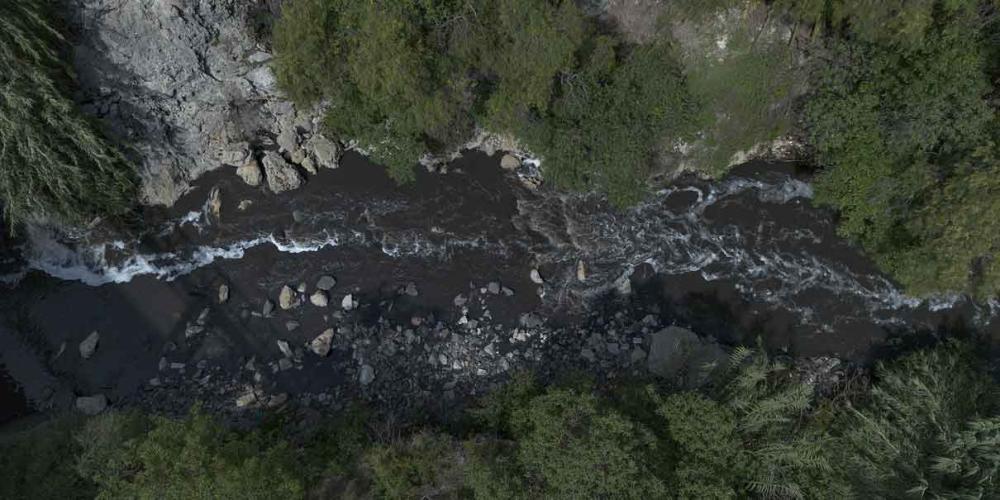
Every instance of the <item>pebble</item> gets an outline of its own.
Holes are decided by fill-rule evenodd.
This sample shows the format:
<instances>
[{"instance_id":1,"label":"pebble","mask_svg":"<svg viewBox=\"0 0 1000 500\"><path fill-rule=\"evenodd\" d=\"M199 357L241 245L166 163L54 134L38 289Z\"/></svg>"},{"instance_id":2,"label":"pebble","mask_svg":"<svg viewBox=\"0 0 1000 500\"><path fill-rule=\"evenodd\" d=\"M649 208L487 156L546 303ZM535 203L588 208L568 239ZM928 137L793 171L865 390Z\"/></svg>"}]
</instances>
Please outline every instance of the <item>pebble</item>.
<instances>
[{"instance_id":1,"label":"pebble","mask_svg":"<svg viewBox=\"0 0 1000 500\"><path fill-rule=\"evenodd\" d=\"M230 292L230 287L226 284L220 284L218 291L218 302L221 304L225 303L229 300Z\"/></svg>"}]
</instances>

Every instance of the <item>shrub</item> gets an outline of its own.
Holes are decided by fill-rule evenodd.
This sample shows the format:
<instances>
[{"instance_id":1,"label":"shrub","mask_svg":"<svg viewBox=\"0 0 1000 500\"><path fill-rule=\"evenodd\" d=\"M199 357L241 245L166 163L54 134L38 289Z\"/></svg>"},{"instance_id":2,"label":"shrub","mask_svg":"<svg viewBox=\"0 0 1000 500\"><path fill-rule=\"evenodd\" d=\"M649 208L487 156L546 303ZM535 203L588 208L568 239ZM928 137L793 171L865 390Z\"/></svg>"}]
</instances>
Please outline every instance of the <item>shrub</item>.
<instances>
[{"instance_id":1,"label":"shrub","mask_svg":"<svg viewBox=\"0 0 1000 500\"><path fill-rule=\"evenodd\" d=\"M39 0L0 3L0 195L5 219L12 228L26 221L49 220L70 224L83 224L98 216L111 217L122 215L133 206L136 186L133 173L121 154L103 138L76 108L68 93L73 75L58 55L67 49L59 34L47 20L49 5Z\"/></svg>"},{"instance_id":2,"label":"shrub","mask_svg":"<svg viewBox=\"0 0 1000 500\"><path fill-rule=\"evenodd\" d=\"M422 432L414 435L409 438L386 445L374 447L366 453L364 460L369 469L377 493L381 498L396 499L425 498L458 498L464 487L463 471L461 465L461 448L455 440L449 436L435 433Z\"/></svg>"},{"instance_id":3,"label":"shrub","mask_svg":"<svg viewBox=\"0 0 1000 500\"><path fill-rule=\"evenodd\" d=\"M135 498L180 499L199 498L244 499L297 498L304 497L304 486L291 450L285 442L267 442L258 434L241 435L225 429L213 419L196 409L189 417L179 420L155 417L150 432L122 450L123 456L112 460L124 471L133 472L112 482L103 484L101 495L106 498Z\"/></svg>"}]
</instances>

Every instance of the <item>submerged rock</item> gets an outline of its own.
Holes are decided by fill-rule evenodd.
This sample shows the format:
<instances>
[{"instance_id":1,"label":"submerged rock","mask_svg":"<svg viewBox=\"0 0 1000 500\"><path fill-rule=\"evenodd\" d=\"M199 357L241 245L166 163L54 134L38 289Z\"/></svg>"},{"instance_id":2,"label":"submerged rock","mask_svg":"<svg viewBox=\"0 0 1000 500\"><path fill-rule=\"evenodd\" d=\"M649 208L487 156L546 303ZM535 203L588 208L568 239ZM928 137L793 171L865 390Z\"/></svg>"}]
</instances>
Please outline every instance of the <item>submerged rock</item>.
<instances>
[{"instance_id":1,"label":"submerged rock","mask_svg":"<svg viewBox=\"0 0 1000 500\"><path fill-rule=\"evenodd\" d=\"M671 379L687 387L696 387L702 385L716 366L725 362L726 355L722 348L716 343L700 337L688 329L672 326L651 334L649 340L649 351L647 357L647 367L649 371L659 376Z\"/></svg>"},{"instance_id":2,"label":"submerged rock","mask_svg":"<svg viewBox=\"0 0 1000 500\"><path fill-rule=\"evenodd\" d=\"M94 331L86 337L79 345L79 351L82 358L86 360L92 357L96 350L98 345L100 336L97 331Z\"/></svg>"},{"instance_id":3,"label":"submerged rock","mask_svg":"<svg viewBox=\"0 0 1000 500\"><path fill-rule=\"evenodd\" d=\"M361 366L359 373L359 381L362 386L366 386L372 383L375 379L375 373L374 368L367 364Z\"/></svg>"},{"instance_id":4,"label":"submerged rock","mask_svg":"<svg viewBox=\"0 0 1000 500\"><path fill-rule=\"evenodd\" d=\"M101 394L90 396L78 397L75 402L76 409L82 413L89 416L94 416L104 412L108 405L108 401L105 395Z\"/></svg>"},{"instance_id":5,"label":"submerged rock","mask_svg":"<svg viewBox=\"0 0 1000 500\"><path fill-rule=\"evenodd\" d=\"M335 278L328 275L324 275L319 278L316 284L316 288L320 290L328 292L333 289L337 282Z\"/></svg>"}]
</instances>

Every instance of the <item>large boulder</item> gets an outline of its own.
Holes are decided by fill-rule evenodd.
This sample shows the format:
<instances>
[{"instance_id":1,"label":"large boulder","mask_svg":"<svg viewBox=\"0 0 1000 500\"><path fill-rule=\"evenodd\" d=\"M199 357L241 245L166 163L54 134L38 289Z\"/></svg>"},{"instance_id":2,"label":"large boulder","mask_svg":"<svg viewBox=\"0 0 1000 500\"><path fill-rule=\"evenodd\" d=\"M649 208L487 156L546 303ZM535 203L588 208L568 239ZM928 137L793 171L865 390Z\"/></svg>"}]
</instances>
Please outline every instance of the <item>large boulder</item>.
<instances>
[{"instance_id":1,"label":"large boulder","mask_svg":"<svg viewBox=\"0 0 1000 500\"><path fill-rule=\"evenodd\" d=\"M672 326L651 334L649 338L649 351L647 357L647 367L650 372L673 381L683 387L697 387L705 383L715 368L724 364L727 357L725 352L717 343L701 337L688 329Z\"/></svg>"},{"instance_id":2,"label":"large boulder","mask_svg":"<svg viewBox=\"0 0 1000 500\"><path fill-rule=\"evenodd\" d=\"M264 154L263 161L264 170L268 187L273 193L279 193L296 189L302 185L303 181L302 176L295 167L287 162L276 152L270 151Z\"/></svg>"}]
</instances>

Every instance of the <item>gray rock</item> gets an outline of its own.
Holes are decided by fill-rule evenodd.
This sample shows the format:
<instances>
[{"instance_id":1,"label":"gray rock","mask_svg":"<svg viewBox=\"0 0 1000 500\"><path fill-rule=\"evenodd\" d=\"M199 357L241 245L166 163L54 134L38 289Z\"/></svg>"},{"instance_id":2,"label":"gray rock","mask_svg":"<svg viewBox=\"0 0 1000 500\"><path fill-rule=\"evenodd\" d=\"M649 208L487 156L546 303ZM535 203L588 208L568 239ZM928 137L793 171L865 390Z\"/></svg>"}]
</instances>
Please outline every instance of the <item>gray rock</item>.
<instances>
[{"instance_id":1,"label":"gray rock","mask_svg":"<svg viewBox=\"0 0 1000 500\"><path fill-rule=\"evenodd\" d=\"M512 289L505 286L506 287L502 287L501 292L502 292L504 296L510 297L515 295L515 293Z\"/></svg>"},{"instance_id":2,"label":"gray rock","mask_svg":"<svg viewBox=\"0 0 1000 500\"><path fill-rule=\"evenodd\" d=\"M716 343L700 337L690 330L672 326L651 334L647 359L647 367L649 371L659 376L671 379L686 387L697 387L706 382L713 369L726 361L726 355L722 348Z\"/></svg>"},{"instance_id":3,"label":"gray rock","mask_svg":"<svg viewBox=\"0 0 1000 500\"><path fill-rule=\"evenodd\" d=\"M459 294L453 299L453 303L455 307L461 307L465 305L468 301L468 299L463 295Z\"/></svg>"},{"instance_id":4,"label":"gray rock","mask_svg":"<svg viewBox=\"0 0 1000 500\"><path fill-rule=\"evenodd\" d=\"M308 290L307 286L305 282L300 282L297 286L296 291L300 294L305 294Z\"/></svg>"},{"instance_id":5,"label":"gray rock","mask_svg":"<svg viewBox=\"0 0 1000 500\"><path fill-rule=\"evenodd\" d=\"M537 269L531 269L529 276L531 281L536 284L540 285L544 284L544 280L541 275Z\"/></svg>"},{"instance_id":6,"label":"gray rock","mask_svg":"<svg viewBox=\"0 0 1000 500\"><path fill-rule=\"evenodd\" d=\"M505 154L501 159L500 165L502 169L509 171L515 170L521 166L521 161L513 155Z\"/></svg>"},{"instance_id":7,"label":"gray rock","mask_svg":"<svg viewBox=\"0 0 1000 500\"><path fill-rule=\"evenodd\" d=\"M228 165L242 165L250 157L250 148L249 144L245 142L232 144L232 149L225 150L221 153L220 158L221 163Z\"/></svg>"},{"instance_id":8,"label":"gray rock","mask_svg":"<svg viewBox=\"0 0 1000 500\"><path fill-rule=\"evenodd\" d=\"M357 307L357 303L354 299L352 294L347 294L342 300L341 305L344 310L348 311L352 310Z\"/></svg>"},{"instance_id":9,"label":"gray rock","mask_svg":"<svg viewBox=\"0 0 1000 500\"><path fill-rule=\"evenodd\" d=\"M585 264L583 260L579 260L577 265L576 276L578 281L582 282L586 281L587 277L587 272Z\"/></svg>"},{"instance_id":10,"label":"gray rock","mask_svg":"<svg viewBox=\"0 0 1000 500\"><path fill-rule=\"evenodd\" d=\"M491 294L495 295L499 294L501 290L501 286L500 283L494 281L487 284L487 291Z\"/></svg>"},{"instance_id":11,"label":"gray rock","mask_svg":"<svg viewBox=\"0 0 1000 500\"><path fill-rule=\"evenodd\" d=\"M298 138L298 134L294 127L289 123L282 127L277 137L277 142L280 149L287 152L292 153L299 150Z\"/></svg>"},{"instance_id":12,"label":"gray rock","mask_svg":"<svg viewBox=\"0 0 1000 500\"><path fill-rule=\"evenodd\" d=\"M79 350L80 354L83 359L90 359L93 355L98 347L100 336L97 331L92 331L79 345Z\"/></svg>"},{"instance_id":13,"label":"gray rock","mask_svg":"<svg viewBox=\"0 0 1000 500\"><path fill-rule=\"evenodd\" d=\"M310 301L314 306L319 307L327 307L328 303L328 297L325 291L317 290L310 297Z\"/></svg>"},{"instance_id":14,"label":"gray rock","mask_svg":"<svg viewBox=\"0 0 1000 500\"><path fill-rule=\"evenodd\" d=\"M359 373L359 381L362 386L366 386L372 383L375 379L375 373L374 368L367 364L361 366Z\"/></svg>"},{"instance_id":15,"label":"gray rock","mask_svg":"<svg viewBox=\"0 0 1000 500\"><path fill-rule=\"evenodd\" d=\"M230 292L230 287L226 284L220 284L218 291L218 301L220 304L225 303L229 300Z\"/></svg>"},{"instance_id":16,"label":"gray rock","mask_svg":"<svg viewBox=\"0 0 1000 500\"><path fill-rule=\"evenodd\" d=\"M331 328L324 331L310 342L309 347L312 352L321 357L326 357L330 352L335 331Z\"/></svg>"},{"instance_id":17,"label":"gray rock","mask_svg":"<svg viewBox=\"0 0 1000 500\"><path fill-rule=\"evenodd\" d=\"M285 371L291 369L294 365L288 357L279 359L278 364L278 370Z\"/></svg>"},{"instance_id":18,"label":"gray rock","mask_svg":"<svg viewBox=\"0 0 1000 500\"><path fill-rule=\"evenodd\" d=\"M334 288L337 282L335 278L328 275L324 275L319 278L316 284L316 288L327 292Z\"/></svg>"},{"instance_id":19,"label":"gray rock","mask_svg":"<svg viewBox=\"0 0 1000 500\"><path fill-rule=\"evenodd\" d=\"M78 76L80 101L103 121L111 136L129 143L137 153L136 169L141 184L140 195L144 203L170 205L186 191L190 181L224 164L239 165L248 156L248 144L279 133L282 124L298 118L294 107L277 93L275 78L258 48L258 39L247 23L260 7L257 2L235 2L211 0L152 2L122 2L118 0L74 0L65 7L65 17L74 36L73 64Z\"/></svg>"},{"instance_id":20,"label":"gray rock","mask_svg":"<svg viewBox=\"0 0 1000 500\"><path fill-rule=\"evenodd\" d=\"M283 340L277 340L276 342L280 351L286 358L290 358L294 356L294 354L288 342Z\"/></svg>"},{"instance_id":21,"label":"gray rock","mask_svg":"<svg viewBox=\"0 0 1000 500\"><path fill-rule=\"evenodd\" d=\"M265 299L262 308L262 315L265 317L270 317L274 310L275 306L273 302L269 299Z\"/></svg>"},{"instance_id":22,"label":"gray rock","mask_svg":"<svg viewBox=\"0 0 1000 500\"><path fill-rule=\"evenodd\" d=\"M263 180L263 174L259 162L255 159L251 159L236 169L236 174L247 184L254 187L260 186Z\"/></svg>"},{"instance_id":23,"label":"gray rock","mask_svg":"<svg viewBox=\"0 0 1000 500\"><path fill-rule=\"evenodd\" d=\"M407 284L404 290L404 294L411 297L417 297L419 294L416 284L411 282Z\"/></svg>"},{"instance_id":24,"label":"gray rock","mask_svg":"<svg viewBox=\"0 0 1000 500\"><path fill-rule=\"evenodd\" d=\"M297 330L300 326L300 323L298 321L294 320L289 320L285 322L286 330L290 332Z\"/></svg>"},{"instance_id":25,"label":"gray rock","mask_svg":"<svg viewBox=\"0 0 1000 500\"><path fill-rule=\"evenodd\" d=\"M212 223L218 223L221 219L221 211L222 205L221 194L221 190L217 185L211 189L205 206L208 216L208 220Z\"/></svg>"},{"instance_id":26,"label":"gray rock","mask_svg":"<svg viewBox=\"0 0 1000 500\"><path fill-rule=\"evenodd\" d=\"M320 166L334 169L338 167L338 161L340 150L339 146L334 142L318 134L310 138L309 145L313 151L316 160Z\"/></svg>"},{"instance_id":27,"label":"gray rock","mask_svg":"<svg viewBox=\"0 0 1000 500\"><path fill-rule=\"evenodd\" d=\"M263 158L263 165L267 183L270 190L275 193L281 193L299 188L303 184L303 179L300 173L296 170L294 166L288 163L278 154L272 151L267 151Z\"/></svg>"},{"instance_id":28,"label":"gray rock","mask_svg":"<svg viewBox=\"0 0 1000 500\"><path fill-rule=\"evenodd\" d=\"M279 293L278 304L282 310L288 310L298 305L296 293L290 286L284 285Z\"/></svg>"},{"instance_id":29,"label":"gray rock","mask_svg":"<svg viewBox=\"0 0 1000 500\"><path fill-rule=\"evenodd\" d=\"M99 414L106 410L108 403L106 396L102 394L99 394L91 396L78 397L75 402L76 409L82 413L89 416L94 416Z\"/></svg>"}]
</instances>

